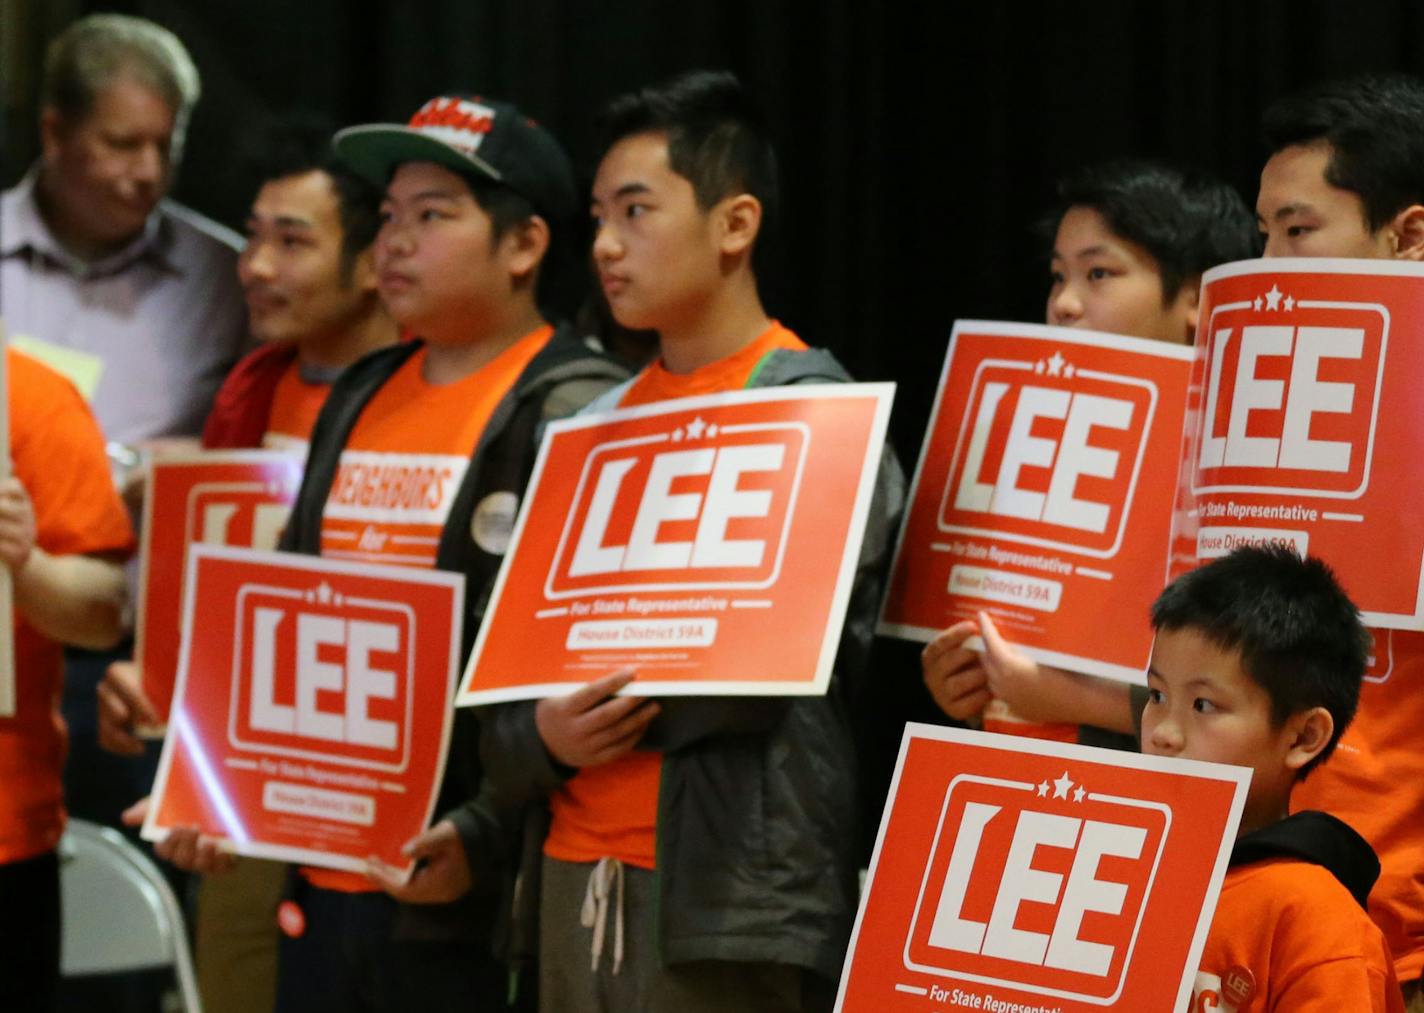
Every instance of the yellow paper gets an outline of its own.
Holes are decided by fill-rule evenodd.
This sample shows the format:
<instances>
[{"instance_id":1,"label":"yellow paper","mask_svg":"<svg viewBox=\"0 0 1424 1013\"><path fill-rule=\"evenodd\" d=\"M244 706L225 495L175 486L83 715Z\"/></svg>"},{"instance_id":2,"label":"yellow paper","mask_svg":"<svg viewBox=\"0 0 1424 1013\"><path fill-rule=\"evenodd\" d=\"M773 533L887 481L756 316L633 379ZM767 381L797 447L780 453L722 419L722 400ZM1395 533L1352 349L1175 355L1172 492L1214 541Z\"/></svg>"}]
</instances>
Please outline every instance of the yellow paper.
<instances>
[{"instance_id":1,"label":"yellow paper","mask_svg":"<svg viewBox=\"0 0 1424 1013\"><path fill-rule=\"evenodd\" d=\"M25 335L13 335L10 339L11 346L46 364L69 379L87 401L91 400L98 385L104 366L103 358L90 353L68 348Z\"/></svg>"}]
</instances>

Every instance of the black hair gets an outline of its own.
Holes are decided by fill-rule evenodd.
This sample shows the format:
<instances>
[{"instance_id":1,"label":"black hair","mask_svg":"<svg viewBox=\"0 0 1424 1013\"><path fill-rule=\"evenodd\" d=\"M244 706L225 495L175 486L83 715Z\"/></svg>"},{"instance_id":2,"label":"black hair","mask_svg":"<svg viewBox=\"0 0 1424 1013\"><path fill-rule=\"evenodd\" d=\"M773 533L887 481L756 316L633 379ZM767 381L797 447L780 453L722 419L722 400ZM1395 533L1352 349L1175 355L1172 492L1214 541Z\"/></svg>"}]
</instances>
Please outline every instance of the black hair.
<instances>
[{"instance_id":1,"label":"black hair","mask_svg":"<svg viewBox=\"0 0 1424 1013\"><path fill-rule=\"evenodd\" d=\"M780 215L777 159L763 115L731 71L690 71L663 83L620 96L608 104L600 114L601 155L622 139L644 133L663 133L667 136L669 167L691 183L699 206L704 212L726 197L746 192L761 203L762 221L752 256L754 269L759 267Z\"/></svg>"},{"instance_id":2,"label":"black hair","mask_svg":"<svg viewBox=\"0 0 1424 1013\"><path fill-rule=\"evenodd\" d=\"M1151 624L1159 632L1189 629L1197 632L1222 649L1239 653L1243 670L1270 696L1273 721L1279 726L1291 716L1321 705L1331 714L1335 726L1328 745L1300 771L1301 778L1330 755L1356 711L1371 642L1357 610L1325 563L1315 558L1302 558L1286 545L1241 547L1178 578L1163 591L1151 607Z\"/></svg>"},{"instance_id":3,"label":"black hair","mask_svg":"<svg viewBox=\"0 0 1424 1013\"><path fill-rule=\"evenodd\" d=\"M342 235L341 266L343 284L349 283L356 259L371 246L380 227L380 190L356 174L336 158L331 143L334 125L321 115L309 112L296 112L270 122L256 132L250 146L248 171L253 181L254 192L267 182L319 171L329 178L337 198Z\"/></svg>"},{"instance_id":4,"label":"black hair","mask_svg":"<svg viewBox=\"0 0 1424 1013\"><path fill-rule=\"evenodd\" d=\"M1263 135L1271 155L1291 146L1327 142L1331 152L1324 179L1333 186L1357 194L1364 206L1366 224L1371 232L1385 226L1399 211L1413 204L1424 203L1424 82L1404 75L1362 77L1328 83L1308 92L1280 100L1267 109L1263 117Z\"/></svg>"},{"instance_id":5,"label":"black hair","mask_svg":"<svg viewBox=\"0 0 1424 1013\"><path fill-rule=\"evenodd\" d=\"M1210 176L1148 161L1128 160L1099 163L1083 167L1059 181L1057 208L1039 227L1049 247L1063 216L1070 208L1083 207L1099 212L1114 235L1143 247L1156 261L1161 279L1163 305L1170 304L1184 288L1210 268L1223 263L1256 257L1260 252L1260 235L1255 219L1236 189Z\"/></svg>"},{"instance_id":6,"label":"black hair","mask_svg":"<svg viewBox=\"0 0 1424 1013\"><path fill-rule=\"evenodd\" d=\"M464 179L474 199L490 220L492 246L497 244L512 229L537 216L544 219L549 228L549 244L536 270L535 301L545 318L554 321L571 319L577 311L583 296L583 282L579 276L571 223L551 220L540 212L529 199L509 187L470 171L456 173Z\"/></svg>"}]
</instances>

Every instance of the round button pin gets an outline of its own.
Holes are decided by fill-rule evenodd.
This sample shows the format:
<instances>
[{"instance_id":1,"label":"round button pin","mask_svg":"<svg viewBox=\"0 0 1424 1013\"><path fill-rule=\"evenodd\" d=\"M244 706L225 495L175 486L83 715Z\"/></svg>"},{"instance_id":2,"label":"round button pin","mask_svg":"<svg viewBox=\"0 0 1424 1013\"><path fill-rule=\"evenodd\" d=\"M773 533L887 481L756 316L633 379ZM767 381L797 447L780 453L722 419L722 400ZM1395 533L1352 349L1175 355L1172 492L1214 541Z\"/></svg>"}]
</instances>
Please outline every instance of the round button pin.
<instances>
[{"instance_id":1,"label":"round button pin","mask_svg":"<svg viewBox=\"0 0 1424 1013\"><path fill-rule=\"evenodd\" d=\"M1222 977L1221 993L1223 998L1234 1006L1244 1005L1254 993L1255 989L1254 977L1250 970L1240 965L1232 965Z\"/></svg>"}]
</instances>

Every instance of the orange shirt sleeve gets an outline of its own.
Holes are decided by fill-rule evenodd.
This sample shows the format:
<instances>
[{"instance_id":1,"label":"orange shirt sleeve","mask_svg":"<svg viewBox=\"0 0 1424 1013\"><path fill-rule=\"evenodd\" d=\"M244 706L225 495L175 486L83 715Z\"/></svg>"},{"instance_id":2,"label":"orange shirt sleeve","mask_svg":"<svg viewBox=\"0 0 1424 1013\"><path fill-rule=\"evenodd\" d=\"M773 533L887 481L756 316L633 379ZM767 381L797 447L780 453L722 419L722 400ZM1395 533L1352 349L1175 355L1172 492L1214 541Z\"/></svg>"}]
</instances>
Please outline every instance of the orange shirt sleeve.
<instances>
[{"instance_id":1,"label":"orange shirt sleeve","mask_svg":"<svg viewBox=\"0 0 1424 1013\"><path fill-rule=\"evenodd\" d=\"M134 547L134 537L130 519L115 488L108 464L104 439L92 412L71 383L49 368L14 350L8 352L11 422L11 453L15 473L31 497L36 520L38 545L50 554L129 554Z\"/></svg>"}]
</instances>

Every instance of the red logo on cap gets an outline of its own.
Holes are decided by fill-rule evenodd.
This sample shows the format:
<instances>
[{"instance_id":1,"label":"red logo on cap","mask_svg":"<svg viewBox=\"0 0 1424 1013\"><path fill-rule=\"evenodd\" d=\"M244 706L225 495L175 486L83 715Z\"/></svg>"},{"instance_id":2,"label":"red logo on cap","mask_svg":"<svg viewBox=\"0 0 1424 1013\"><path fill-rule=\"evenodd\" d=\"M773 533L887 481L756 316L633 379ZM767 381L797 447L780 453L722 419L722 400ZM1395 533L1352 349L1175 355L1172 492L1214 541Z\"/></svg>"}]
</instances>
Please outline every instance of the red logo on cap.
<instances>
[{"instance_id":1,"label":"red logo on cap","mask_svg":"<svg viewBox=\"0 0 1424 1013\"><path fill-rule=\"evenodd\" d=\"M409 123L411 128L443 127L483 134L490 133L494 124L494 118L487 108L459 98L437 98L430 101L414 114Z\"/></svg>"}]
</instances>

